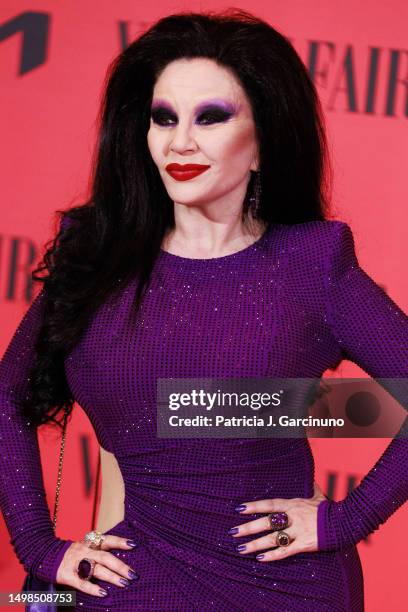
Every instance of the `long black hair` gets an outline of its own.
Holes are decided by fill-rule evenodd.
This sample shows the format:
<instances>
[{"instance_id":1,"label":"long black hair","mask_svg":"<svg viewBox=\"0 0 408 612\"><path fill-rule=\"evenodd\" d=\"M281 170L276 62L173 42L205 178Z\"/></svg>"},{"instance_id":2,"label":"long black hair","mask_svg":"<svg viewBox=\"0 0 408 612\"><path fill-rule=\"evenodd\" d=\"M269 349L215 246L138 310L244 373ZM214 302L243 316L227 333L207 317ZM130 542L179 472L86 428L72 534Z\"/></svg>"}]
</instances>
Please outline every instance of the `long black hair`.
<instances>
[{"instance_id":1,"label":"long black hair","mask_svg":"<svg viewBox=\"0 0 408 612\"><path fill-rule=\"evenodd\" d=\"M55 418L63 407L69 415L74 401L65 378L64 356L79 340L92 313L109 295L122 287L132 277L137 277L138 283L133 306L136 312L150 279L150 275L167 229L174 228L173 203L169 197L148 149L147 134L150 124L150 107L154 84L163 69L172 61L183 58L207 58L232 71L244 89L251 103L258 141L262 192L259 215L266 227L272 223L292 224L327 218L330 198L331 174L321 108L315 88L302 61L289 41L268 23L241 9L230 9L221 13L180 13L162 18L123 51L109 66L99 116L99 128L90 181L90 197L85 203L65 211L59 210L60 229L32 274L34 280L44 283L44 314L36 347L36 358L31 373L31 395L24 405L25 414L35 423L60 422ZM248 184L246 200L252 185L252 178ZM39 276L45 269L47 276Z\"/></svg>"}]
</instances>

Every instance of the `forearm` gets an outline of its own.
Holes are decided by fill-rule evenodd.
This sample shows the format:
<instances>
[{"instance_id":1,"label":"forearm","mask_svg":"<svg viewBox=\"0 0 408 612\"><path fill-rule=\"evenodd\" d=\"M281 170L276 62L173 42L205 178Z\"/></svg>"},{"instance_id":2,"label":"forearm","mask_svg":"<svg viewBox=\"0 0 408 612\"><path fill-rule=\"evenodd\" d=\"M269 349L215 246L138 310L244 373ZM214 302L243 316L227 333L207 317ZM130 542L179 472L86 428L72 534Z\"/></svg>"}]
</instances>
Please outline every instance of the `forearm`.
<instances>
[{"instance_id":1,"label":"forearm","mask_svg":"<svg viewBox=\"0 0 408 612\"><path fill-rule=\"evenodd\" d=\"M346 223L334 222L331 249L327 262L325 278L326 296L326 319L334 339L338 343L344 357L357 364L383 386L408 411L408 317L372 278L360 267L355 253L353 235ZM406 421L397 435L391 442L377 462L356 488L343 500L338 502L325 500L318 506L318 545L320 550L336 550L357 543L374 531L392 515L408 499L408 427Z\"/></svg>"},{"instance_id":2,"label":"forearm","mask_svg":"<svg viewBox=\"0 0 408 612\"><path fill-rule=\"evenodd\" d=\"M331 500L325 500L318 506L318 544L319 550L340 550L348 546L356 544L379 528L408 498L408 438L394 438L374 466L355 489L347 495L345 499L338 502Z\"/></svg>"},{"instance_id":3,"label":"forearm","mask_svg":"<svg viewBox=\"0 0 408 612\"><path fill-rule=\"evenodd\" d=\"M31 571L41 579L54 581L61 555L73 541L55 537L45 493L37 435L35 428L28 425L20 414L19 408L19 400L12 389L5 388L3 379L0 391L0 439L1 443L0 464L0 505L16 555L27 571Z\"/></svg>"}]
</instances>

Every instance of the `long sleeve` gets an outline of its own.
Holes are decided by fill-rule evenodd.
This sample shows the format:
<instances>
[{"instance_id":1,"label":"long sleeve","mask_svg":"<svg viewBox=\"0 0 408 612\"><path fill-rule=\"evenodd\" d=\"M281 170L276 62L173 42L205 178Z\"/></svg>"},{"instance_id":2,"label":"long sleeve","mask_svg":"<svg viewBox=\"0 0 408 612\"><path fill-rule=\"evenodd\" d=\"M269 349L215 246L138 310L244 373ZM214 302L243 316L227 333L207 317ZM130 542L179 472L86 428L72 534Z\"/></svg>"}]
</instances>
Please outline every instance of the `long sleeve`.
<instances>
[{"instance_id":1,"label":"long sleeve","mask_svg":"<svg viewBox=\"0 0 408 612\"><path fill-rule=\"evenodd\" d=\"M373 378L398 379L397 392L393 393L393 386L378 380L408 410L408 317L360 267L355 254L353 236L348 224L335 221L332 252L326 273L327 319L333 334L341 347L344 357L356 363ZM325 500L318 506L318 550L338 550L357 543L379 528L408 498L408 455L407 418L398 435L391 442L371 470L367 473L358 486L341 501Z\"/></svg>"},{"instance_id":2,"label":"long sleeve","mask_svg":"<svg viewBox=\"0 0 408 612\"><path fill-rule=\"evenodd\" d=\"M72 540L63 540L55 536L45 493L40 455L36 428L20 413L21 402L29 390L29 369L34 356L34 344L39 331L44 293L43 288L26 312L8 346L0 363L0 508L3 514L15 553L27 572L31 571L40 579L55 582L57 571L61 561Z\"/></svg>"}]
</instances>

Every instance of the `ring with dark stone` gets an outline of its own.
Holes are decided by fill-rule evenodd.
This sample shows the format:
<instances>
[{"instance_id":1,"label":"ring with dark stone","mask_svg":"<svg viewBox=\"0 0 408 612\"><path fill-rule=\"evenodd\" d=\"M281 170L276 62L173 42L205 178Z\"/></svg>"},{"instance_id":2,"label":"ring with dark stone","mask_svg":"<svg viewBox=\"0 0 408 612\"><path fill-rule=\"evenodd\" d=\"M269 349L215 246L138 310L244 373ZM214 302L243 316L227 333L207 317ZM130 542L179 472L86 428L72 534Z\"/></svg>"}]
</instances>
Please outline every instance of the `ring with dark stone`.
<instances>
[{"instance_id":1,"label":"ring with dark stone","mask_svg":"<svg viewBox=\"0 0 408 612\"><path fill-rule=\"evenodd\" d=\"M285 532L280 530L277 534L276 538L277 546L284 547L288 546L289 545L291 541L289 535Z\"/></svg>"},{"instance_id":2,"label":"ring with dark stone","mask_svg":"<svg viewBox=\"0 0 408 612\"><path fill-rule=\"evenodd\" d=\"M271 531L277 531L285 529L288 525L288 516L286 512L273 512L268 515L270 526Z\"/></svg>"},{"instance_id":3,"label":"ring with dark stone","mask_svg":"<svg viewBox=\"0 0 408 612\"><path fill-rule=\"evenodd\" d=\"M84 580L90 580L93 574L96 561L92 559L87 558L83 558L79 563L77 569L77 573L79 577Z\"/></svg>"}]
</instances>

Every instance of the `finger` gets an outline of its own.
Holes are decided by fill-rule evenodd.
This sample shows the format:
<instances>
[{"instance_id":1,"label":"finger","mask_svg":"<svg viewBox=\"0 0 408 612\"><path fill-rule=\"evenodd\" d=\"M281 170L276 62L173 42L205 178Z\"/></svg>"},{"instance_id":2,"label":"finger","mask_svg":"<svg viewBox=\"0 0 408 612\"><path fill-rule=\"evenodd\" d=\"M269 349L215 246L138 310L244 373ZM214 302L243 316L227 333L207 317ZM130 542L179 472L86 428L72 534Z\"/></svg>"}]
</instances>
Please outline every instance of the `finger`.
<instances>
[{"instance_id":1,"label":"finger","mask_svg":"<svg viewBox=\"0 0 408 612\"><path fill-rule=\"evenodd\" d=\"M256 559L261 562L269 562L285 558L304 551L301 546L302 545L297 544L295 539L292 543L285 547L281 546L273 550L269 550L261 553L256 556Z\"/></svg>"},{"instance_id":2,"label":"finger","mask_svg":"<svg viewBox=\"0 0 408 612\"><path fill-rule=\"evenodd\" d=\"M268 499L249 502L244 502L237 507L235 510L241 514L264 513L276 512L285 511L289 509L294 500L299 498L286 499L284 498L275 498L273 499Z\"/></svg>"},{"instance_id":3,"label":"finger","mask_svg":"<svg viewBox=\"0 0 408 612\"><path fill-rule=\"evenodd\" d=\"M238 546L237 551L241 554L248 554L278 546L277 541L277 534L280 532L271 532L265 536L258 538L247 543ZM296 532L292 526L284 530L290 538L294 540L296 536Z\"/></svg>"},{"instance_id":4,"label":"finger","mask_svg":"<svg viewBox=\"0 0 408 612\"><path fill-rule=\"evenodd\" d=\"M126 543L128 542L134 542L135 545L137 545L136 541L129 538L124 538L119 536L111 535L106 535L101 545L100 550L108 550L112 548L119 549L124 549L128 550L129 548L133 548L135 547Z\"/></svg>"},{"instance_id":5,"label":"finger","mask_svg":"<svg viewBox=\"0 0 408 612\"><path fill-rule=\"evenodd\" d=\"M104 597L108 594L107 591L98 585L86 580L81 579L74 570L71 578L64 581L64 585L65 584L85 593L93 596L100 597Z\"/></svg>"},{"instance_id":6,"label":"finger","mask_svg":"<svg viewBox=\"0 0 408 612\"><path fill-rule=\"evenodd\" d=\"M95 551L89 548L80 541L74 541L65 553L63 559L58 568L56 579L57 583L69 586L93 596L99 597L103 597L107 595L107 591L98 585L86 580L80 578L78 574L78 566L81 560L85 558L94 559L96 562L95 555Z\"/></svg>"},{"instance_id":7,"label":"finger","mask_svg":"<svg viewBox=\"0 0 408 612\"><path fill-rule=\"evenodd\" d=\"M271 531L270 519L266 516L261 518L250 521L244 524L238 525L230 529L228 533L234 537L240 537L257 533L264 531ZM288 515L288 526L292 526L292 521Z\"/></svg>"},{"instance_id":8,"label":"finger","mask_svg":"<svg viewBox=\"0 0 408 612\"><path fill-rule=\"evenodd\" d=\"M116 573L125 578L137 579L139 577L135 571L129 566L114 555L107 551L102 551L96 550L92 552L92 557L100 564L106 567Z\"/></svg>"},{"instance_id":9,"label":"finger","mask_svg":"<svg viewBox=\"0 0 408 612\"><path fill-rule=\"evenodd\" d=\"M97 562L94 569L93 577L109 582L117 586L121 587L125 587L131 585L131 580L129 577L125 577L121 576L102 565Z\"/></svg>"}]
</instances>

